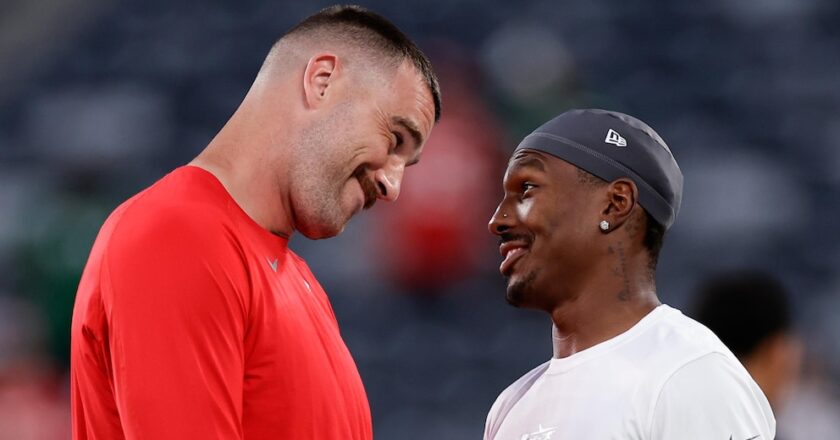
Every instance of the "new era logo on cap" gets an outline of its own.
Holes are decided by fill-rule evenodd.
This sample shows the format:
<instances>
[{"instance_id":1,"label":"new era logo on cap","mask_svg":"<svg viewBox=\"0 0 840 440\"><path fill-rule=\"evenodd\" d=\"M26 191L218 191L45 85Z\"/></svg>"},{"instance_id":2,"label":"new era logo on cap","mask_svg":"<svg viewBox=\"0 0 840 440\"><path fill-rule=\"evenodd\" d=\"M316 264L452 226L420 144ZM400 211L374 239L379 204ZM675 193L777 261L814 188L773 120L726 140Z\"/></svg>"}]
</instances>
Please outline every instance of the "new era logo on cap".
<instances>
[{"instance_id":1,"label":"new era logo on cap","mask_svg":"<svg viewBox=\"0 0 840 440\"><path fill-rule=\"evenodd\" d=\"M623 147L627 146L626 138L624 138L618 133L612 129L609 129L604 142L606 143L613 144L619 147Z\"/></svg>"}]
</instances>

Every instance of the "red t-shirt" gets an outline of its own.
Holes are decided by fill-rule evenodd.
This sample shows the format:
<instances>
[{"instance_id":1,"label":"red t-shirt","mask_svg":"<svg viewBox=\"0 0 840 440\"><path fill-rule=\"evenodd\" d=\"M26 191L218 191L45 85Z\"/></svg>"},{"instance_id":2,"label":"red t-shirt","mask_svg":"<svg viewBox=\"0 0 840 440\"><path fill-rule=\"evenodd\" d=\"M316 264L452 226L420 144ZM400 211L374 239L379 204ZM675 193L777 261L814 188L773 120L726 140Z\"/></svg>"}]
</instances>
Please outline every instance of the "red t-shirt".
<instances>
[{"instance_id":1,"label":"red t-shirt","mask_svg":"<svg viewBox=\"0 0 840 440\"><path fill-rule=\"evenodd\" d=\"M81 280L76 299L72 325L71 366L72 422L74 439L326 439L372 439L372 429L368 401L355 364L342 339L329 300L303 260L287 248L288 241L264 230L245 214L213 175L197 167L186 166L178 169L116 209L103 226L95 242Z\"/></svg>"}]
</instances>

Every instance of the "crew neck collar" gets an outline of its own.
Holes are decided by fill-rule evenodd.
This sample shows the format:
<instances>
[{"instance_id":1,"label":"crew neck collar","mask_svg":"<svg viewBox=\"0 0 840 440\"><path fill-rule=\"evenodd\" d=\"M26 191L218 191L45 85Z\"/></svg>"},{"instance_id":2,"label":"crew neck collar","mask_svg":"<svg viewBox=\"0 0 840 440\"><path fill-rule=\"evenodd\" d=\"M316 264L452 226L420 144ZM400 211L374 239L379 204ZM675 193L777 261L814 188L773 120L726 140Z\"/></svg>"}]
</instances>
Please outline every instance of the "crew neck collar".
<instances>
[{"instance_id":1,"label":"crew neck collar","mask_svg":"<svg viewBox=\"0 0 840 440\"><path fill-rule=\"evenodd\" d=\"M255 231L256 234L262 237L267 241L279 246L288 247L289 238L283 237L275 234L264 228L248 215L230 194L219 179L211 172L198 166L192 165L185 165L179 168L185 172L199 176L210 181L217 191L225 198L228 211L247 228Z\"/></svg>"},{"instance_id":2,"label":"crew neck collar","mask_svg":"<svg viewBox=\"0 0 840 440\"><path fill-rule=\"evenodd\" d=\"M563 358L552 358L545 374L562 374L589 360L597 357L636 337L652 325L660 320L665 316L676 310L665 304L661 304L655 308L629 329L622 333L614 337L586 349Z\"/></svg>"}]
</instances>

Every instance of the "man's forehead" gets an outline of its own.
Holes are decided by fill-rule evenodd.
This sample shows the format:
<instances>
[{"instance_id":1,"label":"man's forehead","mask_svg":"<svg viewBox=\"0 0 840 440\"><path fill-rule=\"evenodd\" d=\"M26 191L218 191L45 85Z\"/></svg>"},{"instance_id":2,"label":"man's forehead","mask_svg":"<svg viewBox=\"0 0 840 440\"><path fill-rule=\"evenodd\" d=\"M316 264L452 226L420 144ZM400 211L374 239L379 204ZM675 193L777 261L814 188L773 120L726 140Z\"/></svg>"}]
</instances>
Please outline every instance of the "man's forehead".
<instances>
[{"instance_id":1,"label":"man's forehead","mask_svg":"<svg viewBox=\"0 0 840 440\"><path fill-rule=\"evenodd\" d=\"M566 178L563 176L573 176L578 169L578 167L562 159L547 153L538 150L528 149L520 149L514 153L509 162L507 170L507 175L526 170L540 172L555 178Z\"/></svg>"},{"instance_id":2,"label":"man's forehead","mask_svg":"<svg viewBox=\"0 0 840 440\"><path fill-rule=\"evenodd\" d=\"M523 149L515 152L509 161L508 166L508 172L528 168L543 172L547 172L547 157L538 151Z\"/></svg>"}]
</instances>

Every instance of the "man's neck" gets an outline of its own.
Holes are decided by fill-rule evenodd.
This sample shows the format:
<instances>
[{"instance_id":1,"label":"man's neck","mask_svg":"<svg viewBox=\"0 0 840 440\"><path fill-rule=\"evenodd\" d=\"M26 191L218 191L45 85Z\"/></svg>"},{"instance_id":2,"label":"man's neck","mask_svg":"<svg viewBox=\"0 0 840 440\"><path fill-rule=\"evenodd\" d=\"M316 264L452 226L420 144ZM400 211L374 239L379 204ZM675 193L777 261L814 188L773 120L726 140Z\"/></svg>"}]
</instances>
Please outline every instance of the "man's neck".
<instances>
[{"instance_id":1,"label":"man's neck","mask_svg":"<svg viewBox=\"0 0 840 440\"><path fill-rule=\"evenodd\" d=\"M599 263L603 269L591 274L590 281L575 289L574 295L567 296L568 300L562 301L552 310L554 358L566 357L610 339L628 330L660 304L655 289L655 283L647 272L647 262L644 254L630 261L622 252L620 257L616 252L616 258Z\"/></svg>"},{"instance_id":2,"label":"man's neck","mask_svg":"<svg viewBox=\"0 0 840 440\"><path fill-rule=\"evenodd\" d=\"M294 230L288 191L288 183L278 180L289 174L277 168L279 162L266 157L267 145L275 149L281 148L271 144L277 140L270 136L261 136L265 131L265 127L249 127L247 120L244 122L234 116L204 150L189 164L202 168L214 175L244 212L260 226L276 235L288 238Z\"/></svg>"}]
</instances>

